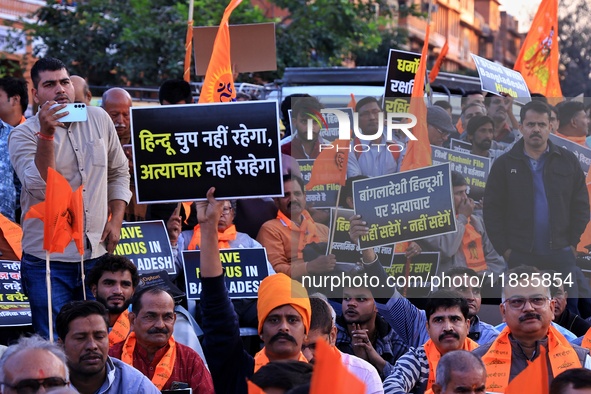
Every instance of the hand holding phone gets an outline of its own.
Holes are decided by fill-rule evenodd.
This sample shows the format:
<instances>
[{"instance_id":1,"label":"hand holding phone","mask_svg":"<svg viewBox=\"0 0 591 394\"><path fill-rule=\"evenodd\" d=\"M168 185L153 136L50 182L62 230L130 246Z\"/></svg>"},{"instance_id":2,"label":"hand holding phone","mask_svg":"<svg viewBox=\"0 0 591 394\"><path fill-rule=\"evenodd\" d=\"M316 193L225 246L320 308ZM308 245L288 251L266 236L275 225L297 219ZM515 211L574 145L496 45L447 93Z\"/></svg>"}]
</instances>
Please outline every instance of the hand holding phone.
<instances>
[{"instance_id":1,"label":"hand holding phone","mask_svg":"<svg viewBox=\"0 0 591 394\"><path fill-rule=\"evenodd\" d=\"M87 109L85 103L67 103L66 107L56 112L55 114L60 114L66 112L70 112L66 115L58 120L63 123L76 122L83 122L87 121ZM50 108L52 108L61 104L55 104Z\"/></svg>"}]
</instances>

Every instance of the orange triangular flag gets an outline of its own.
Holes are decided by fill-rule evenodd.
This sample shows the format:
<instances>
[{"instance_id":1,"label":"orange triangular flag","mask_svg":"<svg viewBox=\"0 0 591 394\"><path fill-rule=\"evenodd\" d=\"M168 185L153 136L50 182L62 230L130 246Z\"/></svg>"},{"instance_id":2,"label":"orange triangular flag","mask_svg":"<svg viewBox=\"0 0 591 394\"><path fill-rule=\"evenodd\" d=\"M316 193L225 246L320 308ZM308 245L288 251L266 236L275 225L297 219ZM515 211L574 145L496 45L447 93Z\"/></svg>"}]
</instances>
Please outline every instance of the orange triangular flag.
<instances>
[{"instance_id":1,"label":"orange triangular flag","mask_svg":"<svg viewBox=\"0 0 591 394\"><path fill-rule=\"evenodd\" d=\"M189 218L191 214L191 212L192 202L188 201L190 202L182 202L182 206L184 210L186 216L184 222L186 224L188 224Z\"/></svg>"},{"instance_id":2,"label":"orange triangular flag","mask_svg":"<svg viewBox=\"0 0 591 394\"><path fill-rule=\"evenodd\" d=\"M348 158L350 141L338 139L332 142L330 149L324 147L317 157L314 162L309 181L306 185L306 190L311 190L315 185L336 184L344 185L346 180Z\"/></svg>"},{"instance_id":3,"label":"orange triangular flag","mask_svg":"<svg viewBox=\"0 0 591 394\"><path fill-rule=\"evenodd\" d=\"M25 216L25 219L36 218L43 220L44 224L44 249L51 253L55 252L62 253L70 242L76 233L76 243L82 255L84 249L82 239L83 233L82 191L80 187L74 194L67 180L53 168L48 168L48 172L46 186L46 197L44 202L37 204L30 209Z\"/></svg>"},{"instance_id":4,"label":"orange triangular flag","mask_svg":"<svg viewBox=\"0 0 591 394\"><path fill-rule=\"evenodd\" d=\"M420 63L415 77L413 89L411 96L410 112L416 116L417 120L417 124L413 129L413 134L418 140L409 140L407 144L407 150L402 163L400 171L404 171L421 168L432 164L431 151L427 127L427 109L424 100L424 84L428 52L429 32L429 25L427 25Z\"/></svg>"},{"instance_id":5,"label":"orange triangular flag","mask_svg":"<svg viewBox=\"0 0 591 394\"><path fill-rule=\"evenodd\" d=\"M0 229L2 230L2 234L13 251L14 253L20 260L22 256L22 228L17 224L11 221L7 218L4 215L0 214Z\"/></svg>"},{"instance_id":6,"label":"orange triangular flag","mask_svg":"<svg viewBox=\"0 0 591 394\"><path fill-rule=\"evenodd\" d=\"M444 61L448 52L449 48L448 40L446 39L445 43L440 52L430 73L429 74L429 83L433 83L437 77L437 76Z\"/></svg>"},{"instance_id":7,"label":"orange triangular flag","mask_svg":"<svg viewBox=\"0 0 591 394\"><path fill-rule=\"evenodd\" d=\"M351 99L347 106L348 108L352 108L354 111L356 106L356 101L354 93L350 93Z\"/></svg>"},{"instance_id":8,"label":"orange triangular flag","mask_svg":"<svg viewBox=\"0 0 591 394\"><path fill-rule=\"evenodd\" d=\"M559 79L558 16L558 0L542 0L519 54L514 66L514 70L519 71L523 76L530 91L543 94L552 102L556 103L562 100L562 94Z\"/></svg>"},{"instance_id":9,"label":"orange triangular flag","mask_svg":"<svg viewBox=\"0 0 591 394\"><path fill-rule=\"evenodd\" d=\"M233 77L233 73L230 56L230 37L228 20L233 10L240 4L242 0L231 0L224 12L214 43L212 54L206 73L203 84L198 103L228 102L233 100L236 96Z\"/></svg>"},{"instance_id":10,"label":"orange triangular flag","mask_svg":"<svg viewBox=\"0 0 591 394\"><path fill-rule=\"evenodd\" d=\"M546 358L546 349L544 346L540 346L540 355L532 362L509 383L505 391L505 394L521 394L530 392L543 393L549 393L548 378L548 372Z\"/></svg>"},{"instance_id":11,"label":"orange triangular flag","mask_svg":"<svg viewBox=\"0 0 591 394\"><path fill-rule=\"evenodd\" d=\"M311 380L310 394L342 393L353 394L361 394L365 393L365 384L356 376L347 370L347 368L342 364L340 352L336 348L332 347L323 339L319 339L316 344L315 361L314 369Z\"/></svg>"},{"instance_id":12,"label":"orange triangular flag","mask_svg":"<svg viewBox=\"0 0 591 394\"><path fill-rule=\"evenodd\" d=\"M585 253L591 253L591 247L588 245L591 245L591 221L587 225L585 230L581 236L579 244L577 246L577 251ZM587 189L591 196L591 167L590 167L587 174L586 181ZM591 200L590 205L591 207Z\"/></svg>"},{"instance_id":13,"label":"orange triangular flag","mask_svg":"<svg viewBox=\"0 0 591 394\"><path fill-rule=\"evenodd\" d=\"M183 77L186 82L190 82L190 70L192 51L193 29L193 19L188 21L187 29L185 46L185 50L184 69ZM189 14L192 15L192 11L189 11Z\"/></svg>"}]
</instances>

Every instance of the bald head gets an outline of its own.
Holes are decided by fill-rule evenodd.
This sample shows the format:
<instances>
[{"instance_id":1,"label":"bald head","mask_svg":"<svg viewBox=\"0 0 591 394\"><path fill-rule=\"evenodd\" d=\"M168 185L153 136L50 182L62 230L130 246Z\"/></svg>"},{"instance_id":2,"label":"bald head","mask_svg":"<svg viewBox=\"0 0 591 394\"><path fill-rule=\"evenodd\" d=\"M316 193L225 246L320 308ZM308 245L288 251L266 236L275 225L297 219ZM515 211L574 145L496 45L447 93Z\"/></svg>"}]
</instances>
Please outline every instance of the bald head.
<instances>
[{"instance_id":1,"label":"bald head","mask_svg":"<svg viewBox=\"0 0 591 394\"><path fill-rule=\"evenodd\" d=\"M109 115L113 121L120 141L122 145L129 144L131 139L130 132L130 108L132 105L132 99L129 93L125 90L121 88L111 88L104 93L102 97L102 107Z\"/></svg>"},{"instance_id":2,"label":"bald head","mask_svg":"<svg viewBox=\"0 0 591 394\"><path fill-rule=\"evenodd\" d=\"M486 369L481 359L472 353L462 350L457 350L446 353L440 360L437 366L436 373L436 380L432 387L435 394L442 394L464 392L484 392L486 381Z\"/></svg>"},{"instance_id":3,"label":"bald head","mask_svg":"<svg viewBox=\"0 0 591 394\"><path fill-rule=\"evenodd\" d=\"M75 75L70 75L70 79L74 87L75 93L75 97L74 101L77 102L84 103L89 106L92 98L92 95L85 79L79 76Z\"/></svg>"}]
</instances>

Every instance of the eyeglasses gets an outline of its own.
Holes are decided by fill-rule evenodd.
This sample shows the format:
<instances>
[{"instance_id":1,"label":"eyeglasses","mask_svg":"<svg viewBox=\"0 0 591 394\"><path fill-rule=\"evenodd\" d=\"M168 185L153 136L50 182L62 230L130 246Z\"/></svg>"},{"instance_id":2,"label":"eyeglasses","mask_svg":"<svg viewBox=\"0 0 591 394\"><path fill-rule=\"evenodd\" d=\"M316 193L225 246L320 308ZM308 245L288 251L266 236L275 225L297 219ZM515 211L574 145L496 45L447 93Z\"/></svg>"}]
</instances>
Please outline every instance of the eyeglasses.
<instances>
[{"instance_id":1,"label":"eyeglasses","mask_svg":"<svg viewBox=\"0 0 591 394\"><path fill-rule=\"evenodd\" d=\"M544 306L549 299L548 297L538 296L540 297L529 297L531 298L519 297L510 298L502 302L508 304L510 308L517 310L523 309L527 301L535 308L539 308Z\"/></svg>"},{"instance_id":2,"label":"eyeglasses","mask_svg":"<svg viewBox=\"0 0 591 394\"><path fill-rule=\"evenodd\" d=\"M46 389L68 386L69 382L59 377L50 377L43 379L25 379L13 385L5 382L2 382L1 384L13 390L18 394L34 394L38 392L41 386L42 386Z\"/></svg>"},{"instance_id":3,"label":"eyeglasses","mask_svg":"<svg viewBox=\"0 0 591 394\"><path fill-rule=\"evenodd\" d=\"M227 207L227 206L222 208L222 213L225 215L230 214L228 213L232 212L233 208L231 207Z\"/></svg>"},{"instance_id":4,"label":"eyeglasses","mask_svg":"<svg viewBox=\"0 0 591 394\"><path fill-rule=\"evenodd\" d=\"M445 137L450 135L450 133L446 131L444 131L438 128L439 127L432 126L434 129L442 135L442 137Z\"/></svg>"}]
</instances>

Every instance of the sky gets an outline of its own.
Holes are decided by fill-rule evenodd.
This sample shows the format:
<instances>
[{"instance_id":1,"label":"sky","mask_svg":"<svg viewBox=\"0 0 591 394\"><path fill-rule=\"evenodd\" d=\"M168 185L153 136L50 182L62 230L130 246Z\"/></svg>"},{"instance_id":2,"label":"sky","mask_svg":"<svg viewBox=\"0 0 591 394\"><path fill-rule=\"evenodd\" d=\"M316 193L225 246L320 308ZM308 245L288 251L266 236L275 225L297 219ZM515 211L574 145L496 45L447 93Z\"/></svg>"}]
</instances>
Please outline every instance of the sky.
<instances>
[{"instance_id":1,"label":"sky","mask_svg":"<svg viewBox=\"0 0 591 394\"><path fill-rule=\"evenodd\" d=\"M519 31L522 32L527 31L532 20L538 7L542 0L499 0L502 5L501 10L506 10L510 14L518 19L519 23Z\"/></svg>"}]
</instances>

